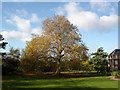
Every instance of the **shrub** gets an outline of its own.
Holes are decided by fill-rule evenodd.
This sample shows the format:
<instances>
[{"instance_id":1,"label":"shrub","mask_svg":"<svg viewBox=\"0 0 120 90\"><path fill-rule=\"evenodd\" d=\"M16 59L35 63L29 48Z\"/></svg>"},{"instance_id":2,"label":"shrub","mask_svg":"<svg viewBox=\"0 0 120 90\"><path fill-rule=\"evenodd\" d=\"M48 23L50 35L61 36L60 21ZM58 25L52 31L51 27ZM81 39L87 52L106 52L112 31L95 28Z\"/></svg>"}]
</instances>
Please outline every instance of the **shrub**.
<instances>
[{"instance_id":1,"label":"shrub","mask_svg":"<svg viewBox=\"0 0 120 90\"><path fill-rule=\"evenodd\" d=\"M18 72L18 70L19 60L17 58L11 57L6 57L2 59L2 73L5 74L13 73Z\"/></svg>"},{"instance_id":2,"label":"shrub","mask_svg":"<svg viewBox=\"0 0 120 90\"><path fill-rule=\"evenodd\" d=\"M114 76L116 78L120 78L120 71L114 71L113 73L112 71L112 76Z\"/></svg>"}]
</instances>

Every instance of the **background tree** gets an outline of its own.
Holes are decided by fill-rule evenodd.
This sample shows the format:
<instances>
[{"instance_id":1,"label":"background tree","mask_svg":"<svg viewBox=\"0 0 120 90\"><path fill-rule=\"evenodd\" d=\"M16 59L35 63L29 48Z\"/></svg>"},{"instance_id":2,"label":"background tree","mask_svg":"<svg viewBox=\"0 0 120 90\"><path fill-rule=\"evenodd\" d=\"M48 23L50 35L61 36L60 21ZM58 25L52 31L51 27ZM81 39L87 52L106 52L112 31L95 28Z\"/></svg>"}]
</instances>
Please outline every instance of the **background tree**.
<instances>
[{"instance_id":1,"label":"background tree","mask_svg":"<svg viewBox=\"0 0 120 90\"><path fill-rule=\"evenodd\" d=\"M20 50L19 49L15 49L12 47L11 47L8 54L9 55L16 58L20 58Z\"/></svg>"},{"instance_id":2,"label":"background tree","mask_svg":"<svg viewBox=\"0 0 120 90\"><path fill-rule=\"evenodd\" d=\"M106 58L108 55L106 52L105 53L102 47L101 47L99 48L98 48L96 52L91 54L93 56L90 61L90 63L94 65L94 69L99 73L103 73L101 74L106 73L108 72L108 62Z\"/></svg>"},{"instance_id":3,"label":"background tree","mask_svg":"<svg viewBox=\"0 0 120 90\"><path fill-rule=\"evenodd\" d=\"M3 63L2 64L3 60L2 61L3 57L6 53L1 51L1 49L5 49L7 42L3 42L4 39L2 35L0 33L0 71L2 71L2 67Z\"/></svg>"},{"instance_id":4,"label":"background tree","mask_svg":"<svg viewBox=\"0 0 120 90\"><path fill-rule=\"evenodd\" d=\"M49 46L50 39L46 37L42 36L38 37L40 36L34 35L31 41L29 42L27 42L27 46L25 50L23 50L21 61L21 65L20 63L21 69L25 72L36 72L45 71L46 65L48 65L52 59L52 57L51 57L46 53L48 53L47 49Z\"/></svg>"},{"instance_id":5,"label":"background tree","mask_svg":"<svg viewBox=\"0 0 120 90\"><path fill-rule=\"evenodd\" d=\"M8 56L8 54L5 53L5 52L0 52L1 56L3 57L0 59L1 60L1 64L2 64L2 74L9 74L9 73L12 73L18 71L18 64L19 64L19 60L18 60L19 54L18 54L19 53L19 50L18 49L13 49L13 48L10 49L9 55L12 55L13 57ZM0 42L0 49L5 49L6 46L6 44L9 44L7 42L4 42L3 40L4 40L3 36L0 34L0 40L1 42ZM16 59L15 57L17 57ZM3 41L3 42L2 41Z\"/></svg>"},{"instance_id":6,"label":"background tree","mask_svg":"<svg viewBox=\"0 0 120 90\"><path fill-rule=\"evenodd\" d=\"M6 42L2 42L4 39L2 35L0 33L0 49L5 49L6 45L7 44L9 43ZM1 52L0 51L0 53L1 53Z\"/></svg>"},{"instance_id":7,"label":"background tree","mask_svg":"<svg viewBox=\"0 0 120 90\"><path fill-rule=\"evenodd\" d=\"M42 30L43 28L43 35L41 36L35 36L31 41L27 43L27 46L25 50L27 56L31 57L29 58L37 62L40 61L44 61L47 65L50 62L54 62L55 65L56 63L55 70L55 74L60 74L61 66L61 62L66 61L72 61L77 60L82 61L86 56L87 58L87 49L85 45L84 46L81 40L81 36L78 31L77 27L70 23L64 16L56 15L51 18L48 18L43 21Z\"/></svg>"},{"instance_id":8,"label":"background tree","mask_svg":"<svg viewBox=\"0 0 120 90\"><path fill-rule=\"evenodd\" d=\"M20 58L20 53L19 49L17 49L11 48L4 58L3 59L3 63L2 61L3 66L2 64L3 74L7 74L16 72L20 71L18 70L19 64L19 58L20 60L19 56Z\"/></svg>"},{"instance_id":9,"label":"background tree","mask_svg":"<svg viewBox=\"0 0 120 90\"><path fill-rule=\"evenodd\" d=\"M94 70L94 68L92 64L90 64L88 60L87 61L83 61L81 65L82 65L81 68L82 66L82 71L85 72L90 72Z\"/></svg>"},{"instance_id":10,"label":"background tree","mask_svg":"<svg viewBox=\"0 0 120 90\"><path fill-rule=\"evenodd\" d=\"M2 61L2 74L9 74L10 73L16 72L18 70L18 63L19 63L19 60L12 57L9 57L5 52L0 52L1 55L2 55L1 61ZM0 42L0 49L5 49L6 48L6 44L9 44L6 42L3 41L4 40L3 36L0 34L0 40L1 42ZM16 50L14 50L13 48L10 50L10 54L12 52L13 53L13 51L16 51ZM17 50L18 51L18 50ZM14 53L15 53L15 52Z\"/></svg>"}]
</instances>

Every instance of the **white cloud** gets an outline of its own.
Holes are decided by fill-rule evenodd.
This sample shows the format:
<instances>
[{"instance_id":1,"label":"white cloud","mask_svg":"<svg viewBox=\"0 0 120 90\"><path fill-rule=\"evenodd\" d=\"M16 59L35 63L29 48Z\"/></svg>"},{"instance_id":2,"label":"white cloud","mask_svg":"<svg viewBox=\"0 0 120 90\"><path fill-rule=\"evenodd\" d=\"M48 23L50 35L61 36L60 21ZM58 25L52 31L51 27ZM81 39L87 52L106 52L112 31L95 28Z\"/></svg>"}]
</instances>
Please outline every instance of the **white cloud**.
<instances>
[{"instance_id":1,"label":"white cloud","mask_svg":"<svg viewBox=\"0 0 120 90\"><path fill-rule=\"evenodd\" d=\"M118 21L118 16L113 14L109 15L111 16L104 16L100 17L99 22L99 26L102 30L102 28L106 30L113 29L111 28L117 27Z\"/></svg>"},{"instance_id":2,"label":"white cloud","mask_svg":"<svg viewBox=\"0 0 120 90\"><path fill-rule=\"evenodd\" d=\"M33 29L32 30L32 34L41 35L42 35L42 29L40 28L35 28Z\"/></svg>"},{"instance_id":3,"label":"white cloud","mask_svg":"<svg viewBox=\"0 0 120 90\"><path fill-rule=\"evenodd\" d=\"M29 21L34 22L40 22L40 20L37 15L38 14L33 13L31 17L31 20Z\"/></svg>"},{"instance_id":4,"label":"white cloud","mask_svg":"<svg viewBox=\"0 0 120 90\"><path fill-rule=\"evenodd\" d=\"M15 26L16 26L16 28L20 31L30 32L31 27L30 20L22 18L18 17L20 16L15 15L13 16L9 19L6 19L6 22L11 24Z\"/></svg>"},{"instance_id":5,"label":"white cloud","mask_svg":"<svg viewBox=\"0 0 120 90\"><path fill-rule=\"evenodd\" d=\"M33 34L41 35L42 33L42 29L39 27L34 27L33 29L32 24L36 22L39 23L40 19L38 17L36 13L35 15L35 13L31 15L29 13L29 16L32 16L28 18L28 16L26 20L25 16L25 14L23 18L23 16L18 16L21 12L25 12L27 16L28 11L27 13L25 10L19 11L21 10L17 10L17 13L20 13L17 15L13 15L9 18L11 19L6 19L6 22L12 24L10 25L14 25L14 27L18 29L14 30L5 30L1 32L0 33L7 39L13 39L20 40L24 42L26 41L30 41L32 37L32 33Z\"/></svg>"},{"instance_id":6,"label":"white cloud","mask_svg":"<svg viewBox=\"0 0 120 90\"><path fill-rule=\"evenodd\" d=\"M30 32L31 28L31 23L36 23L34 22L39 23L41 22L41 20L36 13L32 13L30 16L30 13L29 15L27 11L23 9L21 10L17 9L16 12L15 16L14 14L11 14L10 18L5 20L7 21L5 22L12 24L16 26L18 30L28 32Z\"/></svg>"},{"instance_id":7,"label":"white cloud","mask_svg":"<svg viewBox=\"0 0 120 90\"><path fill-rule=\"evenodd\" d=\"M24 19L17 16L14 16L13 20L15 25L17 26L18 30L23 31L30 32L31 27L30 22L30 20Z\"/></svg>"},{"instance_id":8,"label":"white cloud","mask_svg":"<svg viewBox=\"0 0 120 90\"><path fill-rule=\"evenodd\" d=\"M23 41L23 42L31 40L31 35L25 32L17 31L14 30L10 31L4 31L0 32L4 37L4 38L8 39L12 39L19 40Z\"/></svg>"},{"instance_id":9,"label":"white cloud","mask_svg":"<svg viewBox=\"0 0 120 90\"><path fill-rule=\"evenodd\" d=\"M107 32L111 30L115 27L117 27L117 24L118 16L114 14L110 14L109 16L100 16L93 12L89 11L84 11L80 6L79 7L77 3L72 3L74 2L66 4L63 8L66 13L67 13L67 17L70 22L77 26L78 26L78 28L85 30L97 30L101 32ZM58 12L59 14L59 11Z\"/></svg>"},{"instance_id":10,"label":"white cloud","mask_svg":"<svg viewBox=\"0 0 120 90\"><path fill-rule=\"evenodd\" d=\"M7 19L6 22L12 24L13 24L15 23L11 20Z\"/></svg>"}]
</instances>

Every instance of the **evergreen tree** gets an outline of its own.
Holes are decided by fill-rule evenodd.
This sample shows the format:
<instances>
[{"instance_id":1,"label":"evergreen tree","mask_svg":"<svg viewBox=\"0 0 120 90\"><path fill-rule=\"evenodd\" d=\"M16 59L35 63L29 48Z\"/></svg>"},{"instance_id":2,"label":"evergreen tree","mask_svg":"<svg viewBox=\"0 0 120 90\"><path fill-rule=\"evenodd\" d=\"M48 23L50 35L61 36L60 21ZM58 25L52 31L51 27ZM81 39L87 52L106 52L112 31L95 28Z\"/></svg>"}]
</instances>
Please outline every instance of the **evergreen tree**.
<instances>
[{"instance_id":1,"label":"evergreen tree","mask_svg":"<svg viewBox=\"0 0 120 90\"><path fill-rule=\"evenodd\" d=\"M90 63L94 65L94 69L99 73L104 74L108 72L108 62L106 58L108 55L106 52L105 53L102 47L101 47L97 49L97 51L91 54L93 56L90 61Z\"/></svg>"}]
</instances>

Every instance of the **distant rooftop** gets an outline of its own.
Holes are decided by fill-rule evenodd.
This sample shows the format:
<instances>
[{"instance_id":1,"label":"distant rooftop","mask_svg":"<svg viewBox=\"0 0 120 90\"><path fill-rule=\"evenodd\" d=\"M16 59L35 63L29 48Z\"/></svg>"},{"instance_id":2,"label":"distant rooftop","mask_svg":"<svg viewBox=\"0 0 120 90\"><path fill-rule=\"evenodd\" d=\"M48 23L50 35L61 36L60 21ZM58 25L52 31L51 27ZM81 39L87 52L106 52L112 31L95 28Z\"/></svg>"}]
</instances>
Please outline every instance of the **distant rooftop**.
<instances>
[{"instance_id":1,"label":"distant rooftop","mask_svg":"<svg viewBox=\"0 0 120 90\"><path fill-rule=\"evenodd\" d=\"M111 53L110 52L109 56L120 55L120 49L116 49Z\"/></svg>"}]
</instances>

